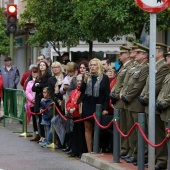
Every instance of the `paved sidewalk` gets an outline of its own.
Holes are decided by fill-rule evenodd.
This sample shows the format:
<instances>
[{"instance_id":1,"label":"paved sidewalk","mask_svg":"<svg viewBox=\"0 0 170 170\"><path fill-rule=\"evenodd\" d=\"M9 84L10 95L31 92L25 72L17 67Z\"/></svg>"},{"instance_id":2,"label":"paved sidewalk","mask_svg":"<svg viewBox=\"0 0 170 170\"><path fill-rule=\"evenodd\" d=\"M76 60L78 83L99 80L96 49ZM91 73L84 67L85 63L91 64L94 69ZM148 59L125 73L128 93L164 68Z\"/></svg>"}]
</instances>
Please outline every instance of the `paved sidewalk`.
<instances>
[{"instance_id":1,"label":"paved sidewalk","mask_svg":"<svg viewBox=\"0 0 170 170\"><path fill-rule=\"evenodd\" d=\"M81 161L93 166L101 170L137 170L138 168L139 167L132 165L134 164L127 163L122 159L120 159L120 163L114 163L113 160L113 154L101 153L103 154L100 154L86 153L82 155L81 160ZM144 169L148 170L147 168Z\"/></svg>"},{"instance_id":2,"label":"paved sidewalk","mask_svg":"<svg viewBox=\"0 0 170 170\"><path fill-rule=\"evenodd\" d=\"M86 153L82 155L81 161L97 168L101 170L137 170L138 168L138 167L133 165L133 164L126 163L123 159L120 159L120 163L114 163L113 160L113 154L104 153L98 154L92 154ZM18 135L22 133L22 126L19 121L14 120L7 118L6 121L6 126L5 128L14 133L18 134ZM32 133L32 128L33 130L32 123L31 121L27 126L27 133L28 131L31 135ZM0 111L0 116L3 115L3 109L1 106ZM0 127L4 126L3 125L3 121L0 122Z\"/></svg>"}]
</instances>

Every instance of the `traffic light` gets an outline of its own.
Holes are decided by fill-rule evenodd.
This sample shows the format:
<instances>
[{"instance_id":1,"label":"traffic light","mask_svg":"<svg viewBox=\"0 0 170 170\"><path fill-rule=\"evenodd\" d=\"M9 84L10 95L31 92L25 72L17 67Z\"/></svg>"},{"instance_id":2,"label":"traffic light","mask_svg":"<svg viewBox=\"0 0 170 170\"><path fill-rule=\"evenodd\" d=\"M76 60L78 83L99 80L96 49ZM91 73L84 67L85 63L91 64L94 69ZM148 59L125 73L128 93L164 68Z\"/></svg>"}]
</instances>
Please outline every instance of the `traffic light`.
<instances>
[{"instance_id":1,"label":"traffic light","mask_svg":"<svg viewBox=\"0 0 170 170\"><path fill-rule=\"evenodd\" d=\"M17 5L15 4L8 4L7 7L7 31L10 33L15 33L17 30Z\"/></svg>"}]
</instances>

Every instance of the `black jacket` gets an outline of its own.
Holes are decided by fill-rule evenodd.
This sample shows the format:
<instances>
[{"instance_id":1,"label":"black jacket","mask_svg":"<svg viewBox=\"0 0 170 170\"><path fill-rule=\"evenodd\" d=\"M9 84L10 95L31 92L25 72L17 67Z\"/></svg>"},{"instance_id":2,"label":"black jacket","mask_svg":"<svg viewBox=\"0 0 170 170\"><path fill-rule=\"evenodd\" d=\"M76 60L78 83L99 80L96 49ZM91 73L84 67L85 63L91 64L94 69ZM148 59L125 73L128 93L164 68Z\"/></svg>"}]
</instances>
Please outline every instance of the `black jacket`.
<instances>
[{"instance_id":1,"label":"black jacket","mask_svg":"<svg viewBox=\"0 0 170 170\"><path fill-rule=\"evenodd\" d=\"M48 87L48 79L52 76L47 72L46 76L43 77L39 82L37 81L36 80L32 88L33 93L34 92L36 92L35 97L35 101L34 112L37 113L40 111L40 102L43 97L43 89L44 87ZM39 83L39 86L35 86L36 83Z\"/></svg>"},{"instance_id":2,"label":"black jacket","mask_svg":"<svg viewBox=\"0 0 170 170\"><path fill-rule=\"evenodd\" d=\"M102 110L107 110L109 109L110 95L109 97L110 91L110 85L109 80L107 75L103 74L103 78L100 83L99 94L99 96L97 97L92 96L88 96L85 94L86 86L87 85L83 80L82 82L81 89L80 89L82 97L83 96L84 96L82 101L83 103L83 112L86 114L90 115L94 113L95 112L96 104L101 104L102 106ZM93 80L93 77L92 78Z\"/></svg>"},{"instance_id":3,"label":"black jacket","mask_svg":"<svg viewBox=\"0 0 170 170\"><path fill-rule=\"evenodd\" d=\"M48 81L48 85L50 93L51 98L52 98L55 103L58 103L58 99L61 100L63 100L63 95L59 92L58 94L54 94L55 90L55 85L57 81L56 77L55 76L51 76L53 77L50 77ZM66 75L64 72L63 74L64 78ZM60 89L60 86L59 87Z\"/></svg>"}]
</instances>

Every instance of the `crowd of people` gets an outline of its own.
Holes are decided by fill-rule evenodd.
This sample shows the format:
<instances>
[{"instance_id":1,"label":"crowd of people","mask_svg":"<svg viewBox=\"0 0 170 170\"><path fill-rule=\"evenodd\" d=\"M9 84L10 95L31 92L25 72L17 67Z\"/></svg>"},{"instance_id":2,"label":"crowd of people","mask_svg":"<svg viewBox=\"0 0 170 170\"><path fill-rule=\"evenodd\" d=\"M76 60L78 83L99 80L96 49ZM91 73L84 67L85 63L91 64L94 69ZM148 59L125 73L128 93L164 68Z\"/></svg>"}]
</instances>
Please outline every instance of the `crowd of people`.
<instances>
[{"instance_id":1,"label":"crowd of people","mask_svg":"<svg viewBox=\"0 0 170 170\"><path fill-rule=\"evenodd\" d=\"M61 138L61 134L57 130L55 131L56 135L57 144L56 148L61 149L65 152L67 152L70 157L81 157L82 153L92 152L93 134L94 121L92 118L80 122L74 123L75 120L86 118L94 113L96 108L96 104L102 104L103 109L102 114L104 115L109 114L113 115L113 109L111 105L110 92L116 81L116 70L110 66L110 63L108 59L101 61L99 59L95 58L89 61L83 60L77 64L68 60L62 63L56 61L47 63L45 56L41 55L38 58L37 65L31 65L28 72L24 73L21 79L20 83L25 91L27 101L25 105L28 122L32 117L34 136L30 141L36 141L43 147L50 147L52 143L53 127L57 126L56 121L58 120L59 112L70 121L62 121L64 127L66 127L64 137L64 142ZM54 102L59 111L55 110L55 114L54 116L52 103Z\"/></svg>"},{"instance_id":2,"label":"crowd of people","mask_svg":"<svg viewBox=\"0 0 170 170\"><path fill-rule=\"evenodd\" d=\"M95 113L96 104L102 104L102 116L111 115L113 116L115 108L120 110L120 128L123 133L127 134L136 121L138 123L138 113L146 113L146 136L147 134L149 112L148 110L149 100L149 48L137 43L130 47L124 46L120 47L119 61L121 66L118 71L112 67L108 57L101 60L94 58L89 61L83 60L77 64L69 60L67 55L63 63L55 61L47 61L44 55L39 55L37 65L31 65L27 74L24 74L20 82L25 91L27 100L26 107L28 121L32 118L33 124L34 136L30 141L38 141L42 147L48 147L52 142L52 129L58 119L59 112L69 120L69 125L64 136L64 141L61 141L61 137L56 130L57 148L61 149L72 157L81 157L82 153L88 152L92 152L93 148L93 139L94 119L90 118L80 122L74 123L75 120L87 118ZM160 143L165 137L165 130L169 116L170 105L169 104L170 75L169 71L170 63L170 52L167 52L167 48L166 44L156 43L156 104L155 119L156 143ZM120 157L129 163L137 164L137 145L138 141L136 128L128 139L121 137L121 150ZM167 146L166 144L156 149L155 170L167 169ZM15 88L18 81L19 73L17 67L11 67L15 74L15 79L13 84L8 88ZM145 151L145 166L148 167L148 148L146 144ZM109 144L103 145L107 140L105 137L100 139L100 146L107 148ZM46 109L53 102L58 109L53 116L52 106ZM2 68L1 73L4 82L6 81L4 77L5 73ZM66 128L68 122L63 123ZM9 71L7 67L4 67L4 70ZM106 130L104 133L108 133Z\"/></svg>"}]
</instances>

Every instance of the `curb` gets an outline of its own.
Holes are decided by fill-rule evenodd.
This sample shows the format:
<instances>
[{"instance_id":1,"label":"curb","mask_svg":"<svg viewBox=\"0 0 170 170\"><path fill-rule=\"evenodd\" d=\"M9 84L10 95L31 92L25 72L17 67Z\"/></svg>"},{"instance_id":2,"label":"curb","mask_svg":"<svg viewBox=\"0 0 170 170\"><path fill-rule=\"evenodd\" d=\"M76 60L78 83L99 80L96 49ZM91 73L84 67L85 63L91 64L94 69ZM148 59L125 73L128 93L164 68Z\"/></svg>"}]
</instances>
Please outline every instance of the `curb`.
<instances>
[{"instance_id":1,"label":"curb","mask_svg":"<svg viewBox=\"0 0 170 170\"><path fill-rule=\"evenodd\" d=\"M116 163L111 162L103 160L101 156L101 158L99 158L96 156L100 154L85 153L84 153L81 158L81 161L97 168L101 170L124 170L124 168L122 168L116 165Z\"/></svg>"}]
</instances>

